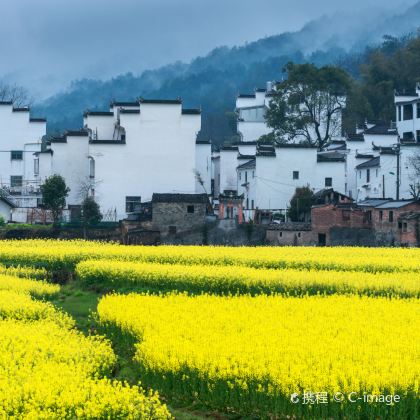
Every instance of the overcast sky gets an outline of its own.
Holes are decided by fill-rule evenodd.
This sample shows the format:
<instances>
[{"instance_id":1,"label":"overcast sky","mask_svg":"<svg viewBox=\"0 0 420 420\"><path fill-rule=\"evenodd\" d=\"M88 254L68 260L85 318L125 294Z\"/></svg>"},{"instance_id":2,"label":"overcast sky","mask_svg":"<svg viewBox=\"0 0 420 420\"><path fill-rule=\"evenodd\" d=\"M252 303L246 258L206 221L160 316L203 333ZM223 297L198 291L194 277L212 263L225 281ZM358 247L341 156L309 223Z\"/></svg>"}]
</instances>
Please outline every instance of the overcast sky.
<instances>
[{"instance_id":1,"label":"overcast sky","mask_svg":"<svg viewBox=\"0 0 420 420\"><path fill-rule=\"evenodd\" d=\"M218 45L234 45L290 30L298 30L307 22L324 14L375 6L395 8L396 4L415 4L414 0L161 0L2 0L0 34L0 79L24 84L39 96L45 96L63 88L73 79L82 77L105 78L130 71L136 73L178 60L188 61L198 55L203 55Z\"/></svg>"}]
</instances>

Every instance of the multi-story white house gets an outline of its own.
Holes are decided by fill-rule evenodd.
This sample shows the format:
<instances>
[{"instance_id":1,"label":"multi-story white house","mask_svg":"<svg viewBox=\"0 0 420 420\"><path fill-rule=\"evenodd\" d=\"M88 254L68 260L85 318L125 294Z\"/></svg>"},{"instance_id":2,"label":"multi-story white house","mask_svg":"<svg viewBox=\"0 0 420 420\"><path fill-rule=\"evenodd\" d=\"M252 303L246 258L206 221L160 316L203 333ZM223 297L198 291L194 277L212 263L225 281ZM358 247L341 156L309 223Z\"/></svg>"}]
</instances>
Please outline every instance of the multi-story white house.
<instances>
[{"instance_id":1,"label":"multi-story white house","mask_svg":"<svg viewBox=\"0 0 420 420\"><path fill-rule=\"evenodd\" d=\"M135 102L113 102L107 112L87 111L84 115L84 128L79 131L68 131L61 137L52 139L48 149L38 153L40 179L44 179L54 173L62 175L71 190L67 202L70 207L80 205L85 193L93 194L107 220L119 220L137 211L141 203L151 200L153 193L211 193L211 146L209 142L197 141L197 135L201 128L201 111L197 109L182 109L182 100L153 100L141 99Z\"/></svg>"},{"instance_id":2,"label":"multi-story white house","mask_svg":"<svg viewBox=\"0 0 420 420\"><path fill-rule=\"evenodd\" d=\"M0 102L0 194L6 198L10 203L19 208L31 208L37 206L37 201L40 197L39 183L36 175L38 171L37 159L34 154L40 151L43 136L46 134L46 119L42 118L35 118L31 116L29 107L15 108L11 102Z\"/></svg>"}]
</instances>

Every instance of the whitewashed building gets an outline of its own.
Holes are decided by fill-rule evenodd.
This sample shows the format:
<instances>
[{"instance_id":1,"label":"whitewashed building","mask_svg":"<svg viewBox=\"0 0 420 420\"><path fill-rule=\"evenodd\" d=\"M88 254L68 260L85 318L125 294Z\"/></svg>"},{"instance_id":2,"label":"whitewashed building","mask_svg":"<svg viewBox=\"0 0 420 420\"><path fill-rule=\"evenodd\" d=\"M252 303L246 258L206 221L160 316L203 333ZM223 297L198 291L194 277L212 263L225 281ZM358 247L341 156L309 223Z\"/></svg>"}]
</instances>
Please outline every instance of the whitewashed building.
<instances>
[{"instance_id":1,"label":"whitewashed building","mask_svg":"<svg viewBox=\"0 0 420 420\"><path fill-rule=\"evenodd\" d=\"M14 220L19 220L18 214L25 214L22 221L26 221L26 214L27 210L37 206L38 199L40 198L40 185L36 175L38 170L36 154L41 150L42 139L46 132L46 119L42 118L35 118L31 116L30 107L15 108L11 102L0 102L0 192L6 199L16 207L14 211L17 218ZM6 220L10 220L9 216Z\"/></svg>"},{"instance_id":2,"label":"whitewashed building","mask_svg":"<svg viewBox=\"0 0 420 420\"><path fill-rule=\"evenodd\" d=\"M119 220L137 211L141 203L151 200L153 193L211 193L211 146L209 142L197 141L197 135L201 128L201 111L197 109L182 109L182 100L155 100L141 99L135 102L113 102L107 112L87 111L84 115L84 128L79 131L68 131L61 137L51 139L48 149L38 154L39 162L39 178L42 180L55 173L62 175L71 191L67 200L69 207L78 206L87 192L95 197L106 220Z\"/></svg>"}]
</instances>

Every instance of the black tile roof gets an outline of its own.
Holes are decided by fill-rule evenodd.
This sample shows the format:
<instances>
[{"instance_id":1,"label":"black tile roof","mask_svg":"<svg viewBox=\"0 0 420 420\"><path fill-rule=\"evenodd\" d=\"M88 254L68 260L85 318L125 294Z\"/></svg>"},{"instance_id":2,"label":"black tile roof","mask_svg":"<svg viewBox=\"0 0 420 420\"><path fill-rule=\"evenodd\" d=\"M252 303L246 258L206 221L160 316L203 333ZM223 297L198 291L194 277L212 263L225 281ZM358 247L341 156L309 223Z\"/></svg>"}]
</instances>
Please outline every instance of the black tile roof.
<instances>
[{"instance_id":1,"label":"black tile roof","mask_svg":"<svg viewBox=\"0 0 420 420\"><path fill-rule=\"evenodd\" d=\"M398 133L396 129L392 129L387 125L376 125L371 128L364 131L364 134L373 135L398 135Z\"/></svg>"},{"instance_id":2,"label":"black tile roof","mask_svg":"<svg viewBox=\"0 0 420 420\"><path fill-rule=\"evenodd\" d=\"M173 99L150 99L140 98L139 101L140 103L147 104L182 104L182 100L181 98Z\"/></svg>"},{"instance_id":3,"label":"black tile roof","mask_svg":"<svg viewBox=\"0 0 420 420\"><path fill-rule=\"evenodd\" d=\"M238 146L232 145L223 145L221 148L221 150L226 151L238 151Z\"/></svg>"},{"instance_id":4,"label":"black tile roof","mask_svg":"<svg viewBox=\"0 0 420 420\"><path fill-rule=\"evenodd\" d=\"M109 117L114 115L113 112L107 111L91 111L87 110L86 112L85 110L84 116L105 116Z\"/></svg>"},{"instance_id":5,"label":"black tile roof","mask_svg":"<svg viewBox=\"0 0 420 420\"><path fill-rule=\"evenodd\" d=\"M30 122L43 122L41 123L47 122L47 119L45 118L31 117L30 120Z\"/></svg>"},{"instance_id":6,"label":"black tile roof","mask_svg":"<svg viewBox=\"0 0 420 420\"><path fill-rule=\"evenodd\" d=\"M246 160L255 159L255 155L246 155L238 153L237 159L240 160Z\"/></svg>"},{"instance_id":7,"label":"black tile roof","mask_svg":"<svg viewBox=\"0 0 420 420\"><path fill-rule=\"evenodd\" d=\"M364 137L363 134L349 134L347 137L347 141L364 141Z\"/></svg>"},{"instance_id":8,"label":"black tile roof","mask_svg":"<svg viewBox=\"0 0 420 420\"><path fill-rule=\"evenodd\" d=\"M53 150L49 149L45 150L44 150L37 152L33 153L33 155L38 156L40 154L49 154L53 155L54 151L53 153Z\"/></svg>"},{"instance_id":9,"label":"black tile roof","mask_svg":"<svg viewBox=\"0 0 420 420\"><path fill-rule=\"evenodd\" d=\"M208 204L208 198L207 194L191 194L169 193L154 193L152 197L152 203L169 203L173 202L175 203L179 202L192 203L197 203Z\"/></svg>"},{"instance_id":10,"label":"black tile roof","mask_svg":"<svg viewBox=\"0 0 420 420\"><path fill-rule=\"evenodd\" d=\"M16 107L18 108L13 108L13 112L30 112L30 108L28 107Z\"/></svg>"},{"instance_id":11,"label":"black tile roof","mask_svg":"<svg viewBox=\"0 0 420 420\"><path fill-rule=\"evenodd\" d=\"M139 102L137 101L129 102L131 101L113 101L110 103L110 107L117 106L123 106L121 107L128 106L139 106Z\"/></svg>"},{"instance_id":12,"label":"black tile roof","mask_svg":"<svg viewBox=\"0 0 420 420\"><path fill-rule=\"evenodd\" d=\"M380 165L380 157L376 157L366 162L360 164L356 166L356 169L363 169L368 168L375 167Z\"/></svg>"},{"instance_id":13,"label":"black tile roof","mask_svg":"<svg viewBox=\"0 0 420 420\"><path fill-rule=\"evenodd\" d=\"M66 137L62 136L63 137L53 137L46 143L67 143L67 141Z\"/></svg>"},{"instance_id":14,"label":"black tile roof","mask_svg":"<svg viewBox=\"0 0 420 420\"><path fill-rule=\"evenodd\" d=\"M317 162L345 162L346 158L344 157L346 156L341 153L333 152L329 152L331 153L326 153L318 154L317 157Z\"/></svg>"},{"instance_id":15,"label":"black tile roof","mask_svg":"<svg viewBox=\"0 0 420 420\"><path fill-rule=\"evenodd\" d=\"M185 115L200 115L201 113L201 109L182 109L182 114Z\"/></svg>"},{"instance_id":16,"label":"black tile roof","mask_svg":"<svg viewBox=\"0 0 420 420\"><path fill-rule=\"evenodd\" d=\"M64 134L67 138L67 136L78 137L85 137L89 136L89 134L87 130L67 130Z\"/></svg>"},{"instance_id":17,"label":"black tile roof","mask_svg":"<svg viewBox=\"0 0 420 420\"><path fill-rule=\"evenodd\" d=\"M254 169L256 167L256 163L255 159L253 159L243 164L238 166L237 169L241 169L239 170L246 169Z\"/></svg>"},{"instance_id":18,"label":"black tile roof","mask_svg":"<svg viewBox=\"0 0 420 420\"><path fill-rule=\"evenodd\" d=\"M238 98L254 98L257 96L254 94L240 94L239 93Z\"/></svg>"},{"instance_id":19,"label":"black tile roof","mask_svg":"<svg viewBox=\"0 0 420 420\"><path fill-rule=\"evenodd\" d=\"M102 144L107 145L105 144L112 145L125 145L127 141L123 140L94 140L92 139L88 142L91 144Z\"/></svg>"},{"instance_id":20,"label":"black tile roof","mask_svg":"<svg viewBox=\"0 0 420 420\"><path fill-rule=\"evenodd\" d=\"M196 144L200 144L211 145L211 141L209 140L198 140L197 138L196 143Z\"/></svg>"},{"instance_id":21,"label":"black tile roof","mask_svg":"<svg viewBox=\"0 0 420 420\"><path fill-rule=\"evenodd\" d=\"M13 104L13 102L11 101L0 101L0 105L9 105L9 106Z\"/></svg>"},{"instance_id":22,"label":"black tile roof","mask_svg":"<svg viewBox=\"0 0 420 420\"><path fill-rule=\"evenodd\" d=\"M300 148L317 149L317 146L304 143L278 143L274 146L277 148Z\"/></svg>"},{"instance_id":23,"label":"black tile roof","mask_svg":"<svg viewBox=\"0 0 420 420\"><path fill-rule=\"evenodd\" d=\"M358 154L360 153L356 154L355 158L358 159L373 159L374 157L374 155L372 154Z\"/></svg>"},{"instance_id":24,"label":"black tile roof","mask_svg":"<svg viewBox=\"0 0 420 420\"><path fill-rule=\"evenodd\" d=\"M140 114L140 110L138 109L123 109L123 107L120 111L121 114Z\"/></svg>"},{"instance_id":25,"label":"black tile roof","mask_svg":"<svg viewBox=\"0 0 420 420\"><path fill-rule=\"evenodd\" d=\"M266 92L266 89L264 88L257 88L256 87L255 92L259 92L262 93Z\"/></svg>"}]
</instances>

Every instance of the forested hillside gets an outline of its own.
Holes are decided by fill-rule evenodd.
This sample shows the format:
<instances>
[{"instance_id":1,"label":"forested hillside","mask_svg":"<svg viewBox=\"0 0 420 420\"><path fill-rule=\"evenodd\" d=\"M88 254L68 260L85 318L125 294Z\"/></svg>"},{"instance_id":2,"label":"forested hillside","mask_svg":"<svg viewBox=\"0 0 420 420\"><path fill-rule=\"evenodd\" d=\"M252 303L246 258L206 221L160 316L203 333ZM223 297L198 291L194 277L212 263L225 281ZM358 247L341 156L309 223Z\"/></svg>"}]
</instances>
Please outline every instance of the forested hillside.
<instances>
[{"instance_id":1,"label":"forested hillside","mask_svg":"<svg viewBox=\"0 0 420 420\"><path fill-rule=\"evenodd\" d=\"M132 100L138 97L171 98L182 96L185 107L202 107L203 113L202 138L210 138L216 146L232 138L235 132L233 111L236 95L240 92L250 92L256 87L264 87L267 80L278 80L285 76L281 70L289 60L296 63L311 62L317 65L336 64L347 70L352 76L362 81L355 85L350 100L346 125L349 130L354 121L364 117L390 119L392 112L392 91L395 87L399 89L412 88L412 82L417 79L416 68L416 40L409 41L409 37L400 38L407 33L415 33L420 17L420 2L400 15L388 16L384 14L361 16L350 22L342 15L321 18L306 25L301 31L269 37L238 47L231 48L223 47L215 49L206 56L197 58L188 64L176 63L156 70L146 71L139 76L124 74L107 81L93 80L81 80L73 82L65 92L58 94L35 106L35 112L48 118L49 133L69 128L81 127L83 111L87 109L106 109L111 99ZM367 45L377 45L386 33L399 38L388 37L382 46L365 49ZM409 59L409 64L400 65Z\"/></svg>"}]
</instances>

